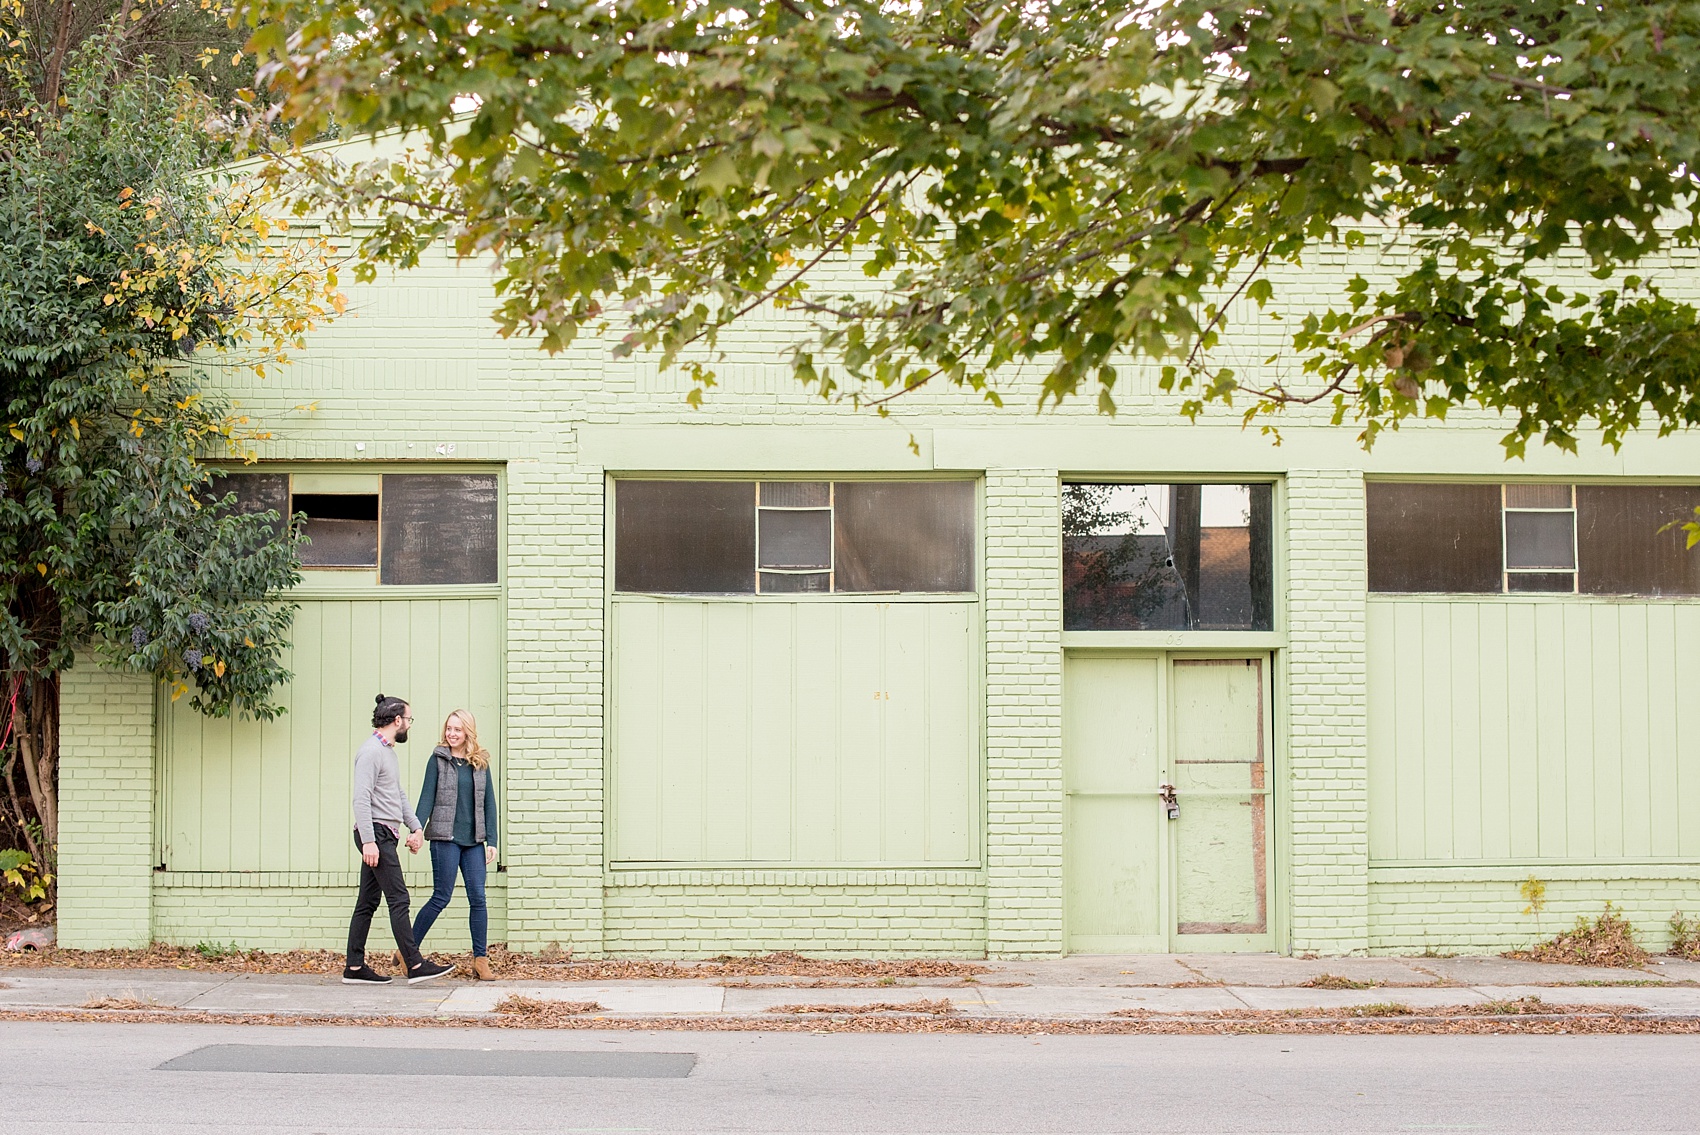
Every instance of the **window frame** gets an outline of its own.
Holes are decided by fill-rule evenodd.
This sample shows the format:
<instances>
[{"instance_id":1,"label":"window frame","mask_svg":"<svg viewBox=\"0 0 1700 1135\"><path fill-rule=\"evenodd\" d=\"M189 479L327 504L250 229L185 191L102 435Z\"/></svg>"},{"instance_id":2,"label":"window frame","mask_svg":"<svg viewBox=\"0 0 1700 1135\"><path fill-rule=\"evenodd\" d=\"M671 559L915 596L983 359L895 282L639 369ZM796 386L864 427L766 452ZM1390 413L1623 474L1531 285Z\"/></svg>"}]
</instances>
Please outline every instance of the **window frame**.
<instances>
[{"instance_id":1,"label":"window frame","mask_svg":"<svg viewBox=\"0 0 1700 1135\"><path fill-rule=\"evenodd\" d=\"M288 476L290 509L297 494L297 477L308 478L310 495L377 495L379 499L379 564L373 567L303 567L300 583L286 593L290 599L407 597L416 598L506 598L509 520L506 461L473 462L463 461L423 462L374 461L366 463L307 464L293 460L262 460L254 464L208 463L209 470L216 475L277 474ZM496 576L495 582L443 584L399 584L382 582L383 526L382 477L386 475L426 474L495 476ZM375 489L355 488L360 484L375 485Z\"/></svg>"},{"instance_id":2,"label":"window frame","mask_svg":"<svg viewBox=\"0 0 1700 1135\"><path fill-rule=\"evenodd\" d=\"M605 606L627 597L714 603L832 602L845 603L980 602L984 594L986 557L985 479L982 474L912 471L873 472L793 471L771 473L648 469L627 471L604 469L603 571ZM838 483L965 483L973 486L972 521L974 525L972 591L859 591L781 592L753 590L740 592L621 591L616 587L617 569L616 501L619 483L634 481L689 481L751 483L826 483L833 486L829 495L835 509ZM758 486L756 535L752 555L752 573L759 578L760 510ZM833 573L836 577L837 535L835 522L832 527Z\"/></svg>"},{"instance_id":3,"label":"window frame","mask_svg":"<svg viewBox=\"0 0 1700 1135\"><path fill-rule=\"evenodd\" d=\"M1286 644L1288 622L1287 589L1288 538L1285 519L1286 479L1279 474L1239 472L1178 474L1164 471L1098 473L1063 470L1058 475L1059 530L1057 535L1058 625L1061 630L1061 645L1065 650L1088 649L1111 650L1173 648L1203 650L1282 649ZM1062 596L1063 550L1060 511L1063 491L1071 484L1161 486L1199 485L1267 486L1270 493L1270 630L1170 629L1118 630L1070 630L1063 626Z\"/></svg>"},{"instance_id":4,"label":"window frame","mask_svg":"<svg viewBox=\"0 0 1700 1135\"><path fill-rule=\"evenodd\" d=\"M1700 603L1700 594L1672 594L1652 595L1635 592L1594 592L1580 588L1585 569L1582 553L1580 490L1587 487L1623 488L1683 488L1700 490L1700 478L1690 477L1631 476L1528 477L1507 479L1488 476L1411 476L1389 475L1364 478L1366 511L1368 488L1371 484L1429 485L1487 485L1497 488L1500 501L1500 587L1492 591L1397 591L1375 590L1368 588L1368 560L1373 553L1365 536L1366 594L1371 598L1442 597L1455 601L1490 602L1504 599L1554 601L1626 601ZM1508 568L1509 543L1505 526L1508 511L1535 513L1569 513L1571 518L1570 536L1574 564L1573 568ZM1508 487L1536 485L1560 485L1570 490L1569 508L1507 507L1505 503ZM1570 590L1509 590L1510 576L1518 574L1570 574Z\"/></svg>"},{"instance_id":5,"label":"window frame","mask_svg":"<svg viewBox=\"0 0 1700 1135\"><path fill-rule=\"evenodd\" d=\"M827 505L769 505L763 502L763 485L786 483L775 479L758 479L755 484L755 504L754 595L836 594L837 569L836 480L827 479ZM762 537L764 513L801 513L805 512L825 513L827 521L827 565L826 569L766 567L762 562ZM763 575L794 577L826 577L827 585L825 592L789 591L763 591ZM814 480L801 480L787 483L811 484L822 483Z\"/></svg>"},{"instance_id":6,"label":"window frame","mask_svg":"<svg viewBox=\"0 0 1700 1135\"><path fill-rule=\"evenodd\" d=\"M1512 595L1546 594L1551 595L1577 594L1581 571L1576 499L1576 484L1572 482L1517 481L1500 483L1501 581L1501 594ZM1548 567L1512 567L1509 522L1512 512L1523 514L1546 515L1568 514L1571 565L1568 569ZM1515 485L1531 485L1560 484L1568 491L1569 505L1563 508L1548 507L1514 506L1509 503L1510 489ZM1571 587L1566 591L1542 589L1514 590L1511 581L1517 576L1554 575L1569 574Z\"/></svg>"}]
</instances>

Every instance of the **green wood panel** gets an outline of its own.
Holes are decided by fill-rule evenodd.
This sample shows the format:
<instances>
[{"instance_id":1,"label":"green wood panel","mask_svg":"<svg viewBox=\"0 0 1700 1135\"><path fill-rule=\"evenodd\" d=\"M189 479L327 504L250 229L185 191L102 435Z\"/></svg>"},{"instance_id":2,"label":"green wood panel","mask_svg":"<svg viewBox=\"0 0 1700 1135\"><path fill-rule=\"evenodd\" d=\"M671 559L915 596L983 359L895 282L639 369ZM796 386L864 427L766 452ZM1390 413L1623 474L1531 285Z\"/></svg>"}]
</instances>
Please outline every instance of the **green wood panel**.
<instances>
[{"instance_id":1,"label":"green wood panel","mask_svg":"<svg viewBox=\"0 0 1700 1135\"><path fill-rule=\"evenodd\" d=\"M1178 790L1179 818L1174 824L1175 900L1176 931L1180 934L1261 934L1267 931L1267 751L1264 708L1265 663L1260 659L1176 660L1172 663L1171 678L1173 782Z\"/></svg>"},{"instance_id":2,"label":"green wood panel","mask_svg":"<svg viewBox=\"0 0 1700 1135\"><path fill-rule=\"evenodd\" d=\"M1371 856L1381 862L1519 863L1700 859L1700 741L1682 723L1695 715L1690 692L1700 680L1700 606L1693 603L1523 599L1487 602L1372 597L1368 617Z\"/></svg>"},{"instance_id":3,"label":"green wood panel","mask_svg":"<svg viewBox=\"0 0 1700 1135\"><path fill-rule=\"evenodd\" d=\"M369 733L372 698L380 691L410 698L416 720L410 742L398 748L409 799L416 799L425 764L447 712L463 707L475 716L499 779L503 765L499 602L495 600L372 600L304 602L296 617L288 663L295 676L281 697L288 711L273 722L201 717L184 697L162 712L163 772L167 790L163 860L174 871L338 871L353 868L351 793L353 752ZM415 880L429 873L422 856L405 864Z\"/></svg>"},{"instance_id":4,"label":"green wood panel","mask_svg":"<svg viewBox=\"0 0 1700 1135\"><path fill-rule=\"evenodd\" d=\"M766 601L752 603L620 597L613 606L610 856L614 863L968 864L977 861L978 753L975 607L965 603Z\"/></svg>"},{"instance_id":5,"label":"green wood panel","mask_svg":"<svg viewBox=\"0 0 1700 1135\"><path fill-rule=\"evenodd\" d=\"M1068 949L1079 952L1167 949L1169 927L1163 897L1165 823L1155 791L1163 778L1159 727L1162 697L1161 660L1154 658L1112 658L1072 655L1065 660L1063 761L1066 797L1064 871L1064 914Z\"/></svg>"}]
</instances>

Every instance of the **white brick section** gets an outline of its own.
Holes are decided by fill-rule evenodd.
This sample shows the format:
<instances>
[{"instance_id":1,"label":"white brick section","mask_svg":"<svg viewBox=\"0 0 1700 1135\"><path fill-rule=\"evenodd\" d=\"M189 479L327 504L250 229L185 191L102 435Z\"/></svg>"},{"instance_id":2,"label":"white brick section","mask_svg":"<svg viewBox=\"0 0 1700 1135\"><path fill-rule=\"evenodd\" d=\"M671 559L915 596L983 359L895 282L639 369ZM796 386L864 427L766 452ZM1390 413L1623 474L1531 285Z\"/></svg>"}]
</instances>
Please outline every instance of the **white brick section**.
<instances>
[{"instance_id":1,"label":"white brick section","mask_svg":"<svg viewBox=\"0 0 1700 1135\"><path fill-rule=\"evenodd\" d=\"M1063 841L1060 484L1055 470L989 471L985 486L985 538L987 834L987 951L993 956L1060 952L1062 948Z\"/></svg>"},{"instance_id":2,"label":"white brick section","mask_svg":"<svg viewBox=\"0 0 1700 1135\"><path fill-rule=\"evenodd\" d=\"M1287 484L1288 582L1287 702L1290 925L1293 952L1360 953L1369 947L1367 791L1366 592L1363 478L1356 469L1290 472Z\"/></svg>"}]
</instances>

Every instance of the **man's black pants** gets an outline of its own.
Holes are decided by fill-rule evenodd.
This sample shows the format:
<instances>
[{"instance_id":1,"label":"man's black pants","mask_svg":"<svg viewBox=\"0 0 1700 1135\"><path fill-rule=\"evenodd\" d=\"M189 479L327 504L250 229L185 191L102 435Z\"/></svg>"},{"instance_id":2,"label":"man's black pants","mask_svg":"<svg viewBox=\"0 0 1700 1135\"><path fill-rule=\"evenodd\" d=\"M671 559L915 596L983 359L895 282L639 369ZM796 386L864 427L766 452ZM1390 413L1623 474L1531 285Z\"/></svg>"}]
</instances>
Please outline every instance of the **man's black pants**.
<instances>
[{"instance_id":1,"label":"man's black pants","mask_svg":"<svg viewBox=\"0 0 1700 1135\"><path fill-rule=\"evenodd\" d=\"M367 938L381 897L387 901L392 932L408 970L412 970L422 959L413 936L409 914L410 896L400 866L397 834L385 825L374 825L375 842L378 848L378 863L376 867L367 866L362 860L359 892L349 931L346 964L351 970L364 966ZM356 847L362 847L358 830L353 834Z\"/></svg>"}]
</instances>

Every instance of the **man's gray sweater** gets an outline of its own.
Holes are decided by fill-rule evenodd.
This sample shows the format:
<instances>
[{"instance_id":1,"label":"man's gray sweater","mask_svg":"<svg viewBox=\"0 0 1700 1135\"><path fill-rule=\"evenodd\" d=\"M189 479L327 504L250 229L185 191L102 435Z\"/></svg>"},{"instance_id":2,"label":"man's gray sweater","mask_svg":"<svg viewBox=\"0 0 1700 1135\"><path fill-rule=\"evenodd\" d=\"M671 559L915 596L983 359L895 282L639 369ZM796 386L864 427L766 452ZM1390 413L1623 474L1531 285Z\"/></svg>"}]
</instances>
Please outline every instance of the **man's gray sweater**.
<instances>
[{"instance_id":1,"label":"man's gray sweater","mask_svg":"<svg viewBox=\"0 0 1700 1135\"><path fill-rule=\"evenodd\" d=\"M401 787L399 762L392 746L385 744L375 732L358 749L355 756L353 802L355 822L362 844L375 842L374 823L383 823L399 834L404 822L408 831L420 830L421 825Z\"/></svg>"}]
</instances>

